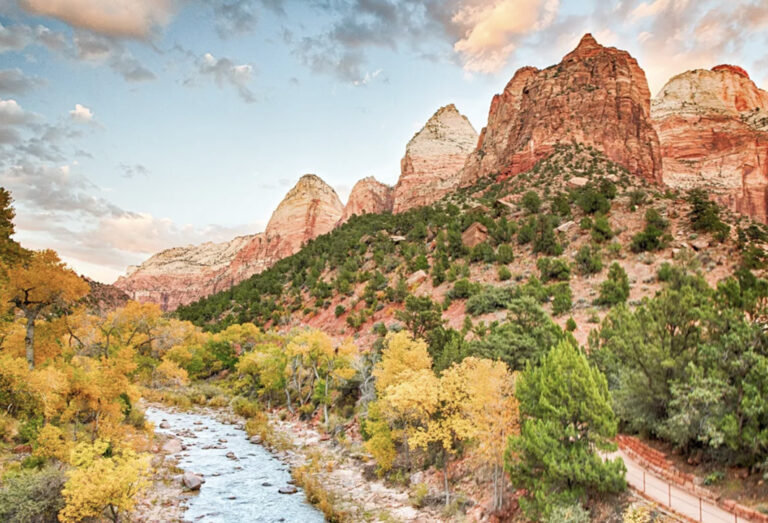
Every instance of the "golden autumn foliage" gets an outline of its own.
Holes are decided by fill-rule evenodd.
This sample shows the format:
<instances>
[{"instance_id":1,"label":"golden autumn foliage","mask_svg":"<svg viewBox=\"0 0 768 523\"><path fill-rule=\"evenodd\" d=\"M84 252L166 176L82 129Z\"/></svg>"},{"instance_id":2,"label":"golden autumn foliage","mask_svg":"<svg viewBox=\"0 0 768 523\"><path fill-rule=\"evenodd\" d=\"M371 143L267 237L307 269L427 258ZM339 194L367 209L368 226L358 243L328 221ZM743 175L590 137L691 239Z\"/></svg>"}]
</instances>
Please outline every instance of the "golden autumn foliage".
<instances>
[{"instance_id":1,"label":"golden autumn foliage","mask_svg":"<svg viewBox=\"0 0 768 523\"><path fill-rule=\"evenodd\" d=\"M74 468L67 473L68 479L62 492L66 503L65 507L59 514L59 520L63 523L77 522L90 518L97 518L105 514L113 521L117 521L121 513L132 510L136 502L137 496L150 485L148 480L149 456L138 454L130 449L114 448L105 440L97 439L93 444L87 443L78 444L71 452L70 462Z\"/></svg>"},{"instance_id":2,"label":"golden autumn foliage","mask_svg":"<svg viewBox=\"0 0 768 523\"><path fill-rule=\"evenodd\" d=\"M37 361L35 353L35 323L41 315L54 306L65 306L87 295L90 289L87 283L66 266L52 250L34 251L29 259L8 268L6 272L7 282L3 287L1 299L5 302L11 302L23 314L26 321L25 346L25 354L29 367L33 368Z\"/></svg>"}]
</instances>

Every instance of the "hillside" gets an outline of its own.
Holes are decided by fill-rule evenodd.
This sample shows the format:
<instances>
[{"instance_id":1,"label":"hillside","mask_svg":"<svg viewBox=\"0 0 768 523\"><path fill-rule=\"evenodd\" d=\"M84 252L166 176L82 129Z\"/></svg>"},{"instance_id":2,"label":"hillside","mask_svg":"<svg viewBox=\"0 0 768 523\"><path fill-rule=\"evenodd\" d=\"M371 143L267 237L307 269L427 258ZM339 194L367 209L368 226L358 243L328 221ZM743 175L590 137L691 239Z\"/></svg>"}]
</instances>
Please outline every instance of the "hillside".
<instances>
[{"instance_id":1,"label":"hillside","mask_svg":"<svg viewBox=\"0 0 768 523\"><path fill-rule=\"evenodd\" d=\"M178 310L178 316L215 331L235 322L253 321L257 325L285 330L308 324L339 336L353 334L367 339L376 322L392 327L407 295L428 296L442 305L441 315L450 327L462 329L467 312L474 325L504 320L504 303L477 305L500 293L534 295L563 327L571 316L576 321L575 337L582 343L606 310L594 304L611 262L617 262L629 274L631 303L654 294L660 287L656 274L663 264L685 259L700 265L710 285L734 273L742 259L735 229L749 225L750 221L726 212L722 218L734 228L721 242L710 233L694 231L688 217L692 207L685 194L643 183L590 147L573 145L558 147L556 153L519 176L497 182L491 177L445 198L438 203L401 214L374 214L354 217L343 226L310 242L301 252L277 262L274 267L238 285ZM632 250L633 238L646 229L646 214L653 208L668 225L658 234L658 245ZM541 273L543 263L569 269L569 277ZM570 289L572 306L554 305L556 297L567 293L566 286ZM471 282L468 290L456 290L467 277ZM753 229L763 231L762 225L752 224Z\"/></svg>"}]
</instances>

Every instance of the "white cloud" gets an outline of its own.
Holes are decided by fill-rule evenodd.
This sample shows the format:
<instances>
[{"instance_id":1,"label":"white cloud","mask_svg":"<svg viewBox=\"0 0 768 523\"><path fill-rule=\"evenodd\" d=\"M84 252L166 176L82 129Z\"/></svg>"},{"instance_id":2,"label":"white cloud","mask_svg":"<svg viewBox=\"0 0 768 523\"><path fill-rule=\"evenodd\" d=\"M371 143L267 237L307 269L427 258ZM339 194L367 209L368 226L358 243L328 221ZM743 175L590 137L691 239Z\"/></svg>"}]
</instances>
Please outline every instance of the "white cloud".
<instances>
[{"instance_id":1,"label":"white cloud","mask_svg":"<svg viewBox=\"0 0 768 523\"><path fill-rule=\"evenodd\" d=\"M32 13L59 19L73 26L114 37L147 38L155 28L166 25L170 20L175 11L176 5L175 0L19 0L21 7Z\"/></svg>"},{"instance_id":2,"label":"white cloud","mask_svg":"<svg viewBox=\"0 0 768 523\"><path fill-rule=\"evenodd\" d=\"M13 99L4 100L0 98L0 125L16 125L28 123L33 120L34 116L30 113L26 111Z\"/></svg>"},{"instance_id":3,"label":"white cloud","mask_svg":"<svg viewBox=\"0 0 768 523\"><path fill-rule=\"evenodd\" d=\"M203 76L212 76L217 84L220 86L227 84L237 89L239 95L245 102L250 103L255 101L255 97L249 87L253 73L253 67L249 64L236 64L230 59L225 57L217 59L210 53L205 53L199 62L198 73ZM191 80L186 83L192 83Z\"/></svg>"},{"instance_id":4,"label":"white cloud","mask_svg":"<svg viewBox=\"0 0 768 523\"><path fill-rule=\"evenodd\" d=\"M91 123L94 118L92 111L87 107L80 104L76 104L74 109L69 112L71 118L76 121L83 123Z\"/></svg>"},{"instance_id":5,"label":"white cloud","mask_svg":"<svg viewBox=\"0 0 768 523\"><path fill-rule=\"evenodd\" d=\"M497 0L490 2L474 2L459 8L452 17L452 23L466 28L463 37L454 43L454 50L461 55L465 69L469 71L489 73L495 72L504 67L522 38L545 28L553 22L559 9L559 0Z\"/></svg>"}]
</instances>

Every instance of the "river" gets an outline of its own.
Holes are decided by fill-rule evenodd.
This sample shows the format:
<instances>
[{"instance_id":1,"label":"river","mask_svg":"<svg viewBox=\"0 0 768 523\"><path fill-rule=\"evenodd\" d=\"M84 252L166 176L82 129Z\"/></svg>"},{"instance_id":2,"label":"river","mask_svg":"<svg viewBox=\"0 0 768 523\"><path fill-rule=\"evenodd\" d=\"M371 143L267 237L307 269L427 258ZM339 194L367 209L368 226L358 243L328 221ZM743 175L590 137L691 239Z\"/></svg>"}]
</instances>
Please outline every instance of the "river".
<instances>
[{"instance_id":1,"label":"river","mask_svg":"<svg viewBox=\"0 0 768 523\"><path fill-rule=\"evenodd\" d=\"M288 467L260 445L249 443L246 432L231 425L223 424L211 416L197 413L171 412L151 407L146 410L147 419L154 423L156 432L175 436L186 446L186 450L179 454L179 467L187 471L202 475L205 481L200 491L185 502L187 509L184 516L187 521L214 522L286 522L319 523L325 521L322 513L309 504L302 490L293 495L279 494L278 489L288 486L291 479ZM171 428L159 428L163 420L167 421ZM227 453L234 453L235 459L227 457Z\"/></svg>"}]
</instances>

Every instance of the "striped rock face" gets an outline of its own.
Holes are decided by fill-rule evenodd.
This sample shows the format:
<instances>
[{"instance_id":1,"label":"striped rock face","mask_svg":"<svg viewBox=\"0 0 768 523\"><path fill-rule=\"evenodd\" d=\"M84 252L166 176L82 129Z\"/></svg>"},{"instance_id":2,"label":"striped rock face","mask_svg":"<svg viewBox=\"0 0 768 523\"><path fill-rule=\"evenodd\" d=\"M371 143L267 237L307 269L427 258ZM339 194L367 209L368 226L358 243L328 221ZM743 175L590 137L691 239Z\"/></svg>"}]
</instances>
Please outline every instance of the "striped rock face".
<instances>
[{"instance_id":1,"label":"striped rock face","mask_svg":"<svg viewBox=\"0 0 768 523\"><path fill-rule=\"evenodd\" d=\"M672 187L684 190L697 187L705 188L717 201L730 208L764 222L768 216L768 93L758 88L742 68L723 64L710 70L692 70L674 77L661 90L652 103L652 119L660 139L663 164L663 181Z\"/></svg>"},{"instance_id":2,"label":"striped rock face","mask_svg":"<svg viewBox=\"0 0 768 523\"><path fill-rule=\"evenodd\" d=\"M421 130L407 144L405 155L401 161L401 174L394 191L394 200L393 211L397 213L435 202L459 186L461 170L468 156L476 148L478 136L468 119L459 113L453 104L441 108L432 116Z\"/></svg>"},{"instance_id":3,"label":"striped rock face","mask_svg":"<svg viewBox=\"0 0 768 523\"><path fill-rule=\"evenodd\" d=\"M628 169L630 173L650 181L661 182L661 159L659 141L650 119L650 94L645 74L634 58L625 51L602 46L589 33L583 37L576 49L564 57L560 63L543 70L527 67L520 69L508 83L503 93L493 96L487 126L481 133L477 149L469 158L461 176L461 185L470 185L486 175L513 176L530 169L535 163L551 154L556 144L578 142L592 146L601 151L611 160Z\"/></svg>"}]
</instances>

